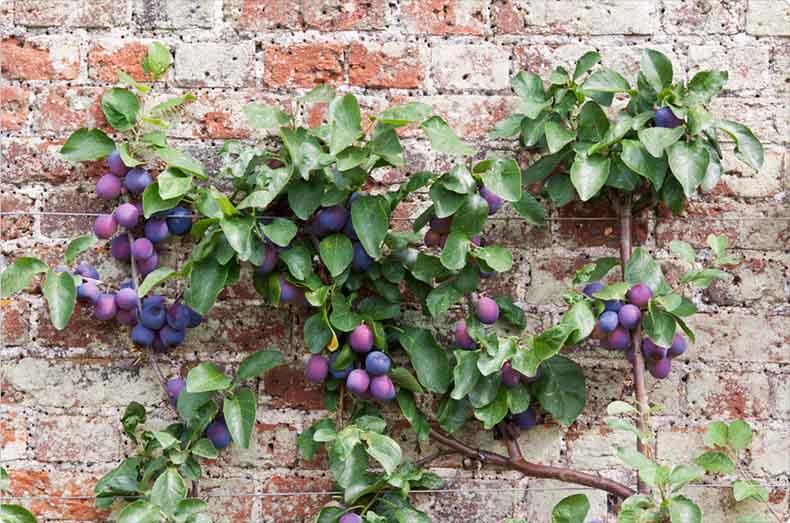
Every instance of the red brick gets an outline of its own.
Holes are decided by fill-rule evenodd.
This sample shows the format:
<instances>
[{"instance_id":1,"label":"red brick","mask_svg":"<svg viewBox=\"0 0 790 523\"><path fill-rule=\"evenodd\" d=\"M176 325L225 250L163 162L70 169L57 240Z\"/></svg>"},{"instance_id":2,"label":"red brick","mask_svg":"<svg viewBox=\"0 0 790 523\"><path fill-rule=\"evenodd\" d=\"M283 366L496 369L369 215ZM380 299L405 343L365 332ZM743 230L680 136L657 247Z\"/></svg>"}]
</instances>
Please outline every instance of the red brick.
<instances>
[{"instance_id":1,"label":"red brick","mask_svg":"<svg viewBox=\"0 0 790 523\"><path fill-rule=\"evenodd\" d=\"M32 444L37 460L47 462L52 461L79 462L83 461L92 462L113 461L120 458L120 436L116 428L117 424L114 419L89 417L85 416L48 416L40 420L33 434ZM90 441L91 445L85 445L85 441Z\"/></svg>"},{"instance_id":2,"label":"red brick","mask_svg":"<svg viewBox=\"0 0 790 523\"><path fill-rule=\"evenodd\" d=\"M0 217L0 240L7 240L16 239L22 237L30 237L34 221L32 216L28 215L21 215L19 216L12 216ZM19 194L12 193L9 189L4 189L0 195L0 210L4 212L22 212L29 211L33 208L34 201L29 197Z\"/></svg>"},{"instance_id":3,"label":"red brick","mask_svg":"<svg viewBox=\"0 0 790 523\"><path fill-rule=\"evenodd\" d=\"M17 80L68 80L76 78L79 73L79 51L77 45L61 44L54 40L34 38L26 39L13 36L0 41L0 70L6 79ZM53 55L49 46L55 47L59 46L57 55Z\"/></svg>"},{"instance_id":4,"label":"red brick","mask_svg":"<svg viewBox=\"0 0 790 523\"><path fill-rule=\"evenodd\" d=\"M323 31L368 30L385 28L388 9L388 0L305 0L303 6L303 15L305 24L308 28Z\"/></svg>"},{"instance_id":5,"label":"red brick","mask_svg":"<svg viewBox=\"0 0 790 523\"><path fill-rule=\"evenodd\" d=\"M95 192L93 183L86 182L80 186L62 190L53 190L45 195L43 211L52 212L83 212L87 209L94 213L111 212L113 207L107 202L99 199ZM53 238L70 238L89 233L95 220L94 216L80 216L46 215L41 217L40 226L43 235Z\"/></svg>"},{"instance_id":6,"label":"red brick","mask_svg":"<svg viewBox=\"0 0 790 523\"><path fill-rule=\"evenodd\" d=\"M90 162L72 165L58 153L63 141L58 141L31 139L6 139L0 148L0 167L3 179L7 183L30 183L40 181L46 181L54 183L61 183L67 180L74 181L83 178L90 178L100 175L106 168L102 162Z\"/></svg>"},{"instance_id":7,"label":"red brick","mask_svg":"<svg viewBox=\"0 0 790 523\"><path fill-rule=\"evenodd\" d=\"M246 479L228 478L216 480L206 478L201 481L201 493L206 493L210 513L215 523L231 523L252 521L256 520L253 514L255 498L251 496L236 496L235 494L252 492L254 488L254 481Z\"/></svg>"},{"instance_id":8,"label":"red brick","mask_svg":"<svg viewBox=\"0 0 790 523\"><path fill-rule=\"evenodd\" d=\"M30 326L29 319L30 315L29 310L29 306L18 298L11 298L13 299L0 301L0 330L2 330L5 345L23 345L29 342L29 334Z\"/></svg>"},{"instance_id":9,"label":"red brick","mask_svg":"<svg viewBox=\"0 0 790 523\"><path fill-rule=\"evenodd\" d=\"M112 353L131 350L130 328L119 324L114 321L98 321L93 315L93 306L78 303L69 324L62 330L57 330L52 326L46 309L42 309L37 342L43 347L50 347L70 349L82 355L86 355L106 353L108 350Z\"/></svg>"},{"instance_id":10,"label":"red brick","mask_svg":"<svg viewBox=\"0 0 790 523\"><path fill-rule=\"evenodd\" d=\"M29 99L30 93L28 89L16 86L4 86L0 88L0 128L11 131L21 129L27 120L29 108Z\"/></svg>"},{"instance_id":11,"label":"red brick","mask_svg":"<svg viewBox=\"0 0 790 523\"><path fill-rule=\"evenodd\" d=\"M103 520L109 515L109 511L96 509L94 500L89 497L93 495L93 488L98 478L88 473L73 471L10 470L9 474L11 481L11 492L17 496L46 496L24 503L38 518L75 520L80 521L96 521ZM56 499L62 496L85 496L89 499Z\"/></svg>"},{"instance_id":12,"label":"red brick","mask_svg":"<svg viewBox=\"0 0 790 523\"><path fill-rule=\"evenodd\" d=\"M521 0L494 0L491 9L491 15L492 25L495 32L505 34L526 34L538 32L541 23L545 14L545 7L540 3L532 2Z\"/></svg>"},{"instance_id":13,"label":"red brick","mask_svg":"<svg viewBox=\"0 0 790 523\"><path fill-rule=\"evenodd\" d=\"M101 109L102 88L88 86L80 87L71 87L63 85L45 87L36 103L33 115L33 126L36 131L70 134L81 127L98 127L107 131L111 130L105 119Z\"/></svg>"},{"instance_id":14,"label":"red brick","mask_svg":"<svg viewBox=\"0 0 790 523\"><path fill-rule=\"evenodd\" d=\"M273 45L265 49L264 63L264 80L267 85L274 87L313 87L319 84L326 83L336 85L343 82L343 66L342 62L343 46L339 44L305 43L285 46Z\"/></svg>"},{"instance_id":15,"label":"red brick","mask_svg":"<svg viewBox=\"0 0 790 523\"><path fill-rule=\"evenodd\" d=\"M619 248L620 234L620 225L618 219L612 220L589 221L579 220L564 220L559 222L559 240L565 242L570 246L607 246L613 248ZM573 202L559 209L559 217L564 218L604 218L617 217L616 213L609 202L599 197L597 200L585 202ZM644 215L635 219L632 226L633 245L640 245L646 241L648 232L648 224Z\"/></svg>"},{"instance_id":16,"label":"red brick","mask_svg":"<svg viewBox=\"0 0 790 523\"><path fill-rule=\"evenodd\" d=\"M226 16L230 17L234 26L242 30L255 31L278 29L301 29L300 11L293 0L232 0L224 3Z\"/></svg>"},{"instance_id":17,"label":"red brick","mask_svg":"<svg viewBox=\"0 0 790 523\"><path fill-rule=\"evenodd\" d=\"M390 88L418 88L422 86L426 71L426 64L418 47L395 42L380 44L367 44L353 43L348 52L349 72L349 80L351 84L367 87Z\"/></svg>"},{"instance_id":18,"label":"red brick","mask_svg":"<svg viewBox=\"0 0 790 523\"><path fill-rule=\"evenodd\" d=\"M407 0L401 5L404 28L408 32L423 33L441 35L482 35L487 31L486 16L486 3L482 0Z\"/></svg>"},{"instance_id":19,"label":"red brick","mask_svg":"<svg viewBox=\"0 0 790 523\"><path fill-rule=\"evenodd\" d=\"M225 349L232 352L261 350L261 343L265 342L266 346L277 346L282 350L287 350L290 343L291 329L288 309L276 309L268 305L246 305L242 307L232 301L227 303L222 302L216 306L207 314L201 327L190 333L190 347L213 352ZM241 309L244 313L240 314Z\"/></svg>"},{"instance_id":20,"label":"red brick","mask_svg":"<svg viewBox=\"0 0 790 523\"><path fill-rule=\"evenodd\" d=\"M263 391L272 397L267 403L275 408L295 408L318 409L323 408L323 389L309 383L304 376L304 370L303 365L297 364L293 366L282 366L275 369L266 376L263 381Z\"/></svg>"},{"instance_id":21,"label":"red brick","mask_svg":"<svg viewBox=\"0 0 790 523\"><path fill-rule=\"evenodd\" d=\"M265 521L312 521L324 506L331 500L331 496L323 494L308 494L310 495L268 497L262 498L261 509ZM334 483L327 473L321 474L311 472L307 475L303 475L298 472L291 476L274 475L265 479L265 492L291 492L330 491L334 490Z\"/></svg>"},{"instance_id":22,"label":"red brick","mask_svg":"<svg viewBox=\"0 0 790 523\"><path fill-rule=\"evenodd\" d=\"M118 82L118 71L122 70L138 81L144 81L149 79L141 65L144 58L147 53L147 44L140 42L110 41L99 41L92 44L88 52L88 71L91 79L109 82Z\"/></svg>"},{"instance_id":23,"label":"red brick","mask_svg":"<svg viewBox=\"0 0 790 523\"><path fill-rule=\"evenodd\" d=\"M24 459L27 453L28 439L28 417L24 412L9 409L5 401L3 418L0 418L0 452L5 460L20 459Z\"/></svg>"}]
</instances>

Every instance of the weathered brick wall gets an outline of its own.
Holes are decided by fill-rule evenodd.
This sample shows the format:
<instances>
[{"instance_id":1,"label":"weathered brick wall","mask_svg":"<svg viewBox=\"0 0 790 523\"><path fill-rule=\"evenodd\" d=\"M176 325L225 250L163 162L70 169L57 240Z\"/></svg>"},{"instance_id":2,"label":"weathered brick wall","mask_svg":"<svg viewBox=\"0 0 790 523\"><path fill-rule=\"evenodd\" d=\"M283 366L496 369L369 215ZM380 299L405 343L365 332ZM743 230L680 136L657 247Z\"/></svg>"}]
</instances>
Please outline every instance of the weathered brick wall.
<instances>
[{"instance_id":1,"label":"weathered brick wall","mask_svg":"<svg viewBox=\"0 0 790 523\"><path fill-rule=\"evenodd\" d=\"M788 91L790 87L790 3L777 0L0 0L2 211L83 211L103 208L92 193L98 170L68 164L56 154L65 137L79 125L105 126L97 101L119 67L140 78L139 61L151 39L171 45L176 63L159 90L170 93L193 91L199 97L172 131L182 145L212 166L223 139L252 137L240 111L247 101L286 102L293 94L323 81L360 94L367 110L381 109L396 100L415 98L433 104L465 138L479 143L482 153L510 145L485 141L485 132L514 106L508 79L522 67L542 74L596 47L608 65L634 74L641 48L648 45L670 55L678 75L687 76L705 66L730 70L728 90L715 104L716 111L748 124L766 145L766 166L758 176L729 161L722 183L713 194L691 201L685 221L654 215L638 226L638 240L666 260L668 242L679 237L702 247L707 233L725 233L746 258L731 279L693 297L703 312L692 320L700 339L664 382L648 381L652 399L666 407L654 422L659 459L687 458L701 442L701 430L708 419L746 417L757 429L756 442L743 463L755 476L777 485L790 482L787 441L790 437L789 224L786 220L737 221L745 217L788 217ZM49 325L39 292L2 302L3 378L0 435L2 461L11 471L13 494L24 496L90 495L95 479L117 463L128 447L117 422L121 410L131 399L144 403L160 423L169 418L152 371L138 365L126 332L78 313L67 330L58 333ZM256 442L250 451L236 451L209 468L202 492L227 495L210 499L219 521L307 521L326 497L242 497L238 494L331 489L323 461L303 462L296 456L296 434L322 414L320 395L302 380L301 318L290 311L263 307L248 284L226 292L206 323L189 334L187 346L168 357L169 373L183 373L200 358L235 363L248 351L278 345L293 363L260 383ZM558 320L560 295L573 271L589 257L614 253L618 231L613 223L556 221L539 229L515 220L496 223L489 235L513 248L518 261L512 273L493 285L513 294L529 311L530 328L540 328ZM610 449L621 437L604 430L601 415L607 402L632 393L627 363L598 348L584 347L571 354L588 369L590 400L583 417L567 431L550 423L521 436L527 457L627 479ZM438 469L452 488L485 490L420 496L420 504L440 522L467 521L495 522L514 516L542 523L553 503L571 492L546 489L560 484L493 472L463 470L457 460L447 460ZM89 217L2 217L2 256L31 252L53 261L61 257L66 240L89 229ZM24 502L43 520L95 521L107 517L88 500L36 499ZM689 490L705 509L707 521L730 521L755 505L736 510L727 490L710 487ZM418 138L408 138L410 170L443 166L447 159L433 156ZM784 518L790 514L788 488L774 487L770 504ZM552 216L606 216L611 210L572 207ZM607 500L602 493L589 492L594 516L607 518ZM122 268L97 255L100 271L112 279L123 278ZM500 448L487 434L469 432L468 438L487 448ZM410 430L403 425L403 444L411 456L416 454ZM408 170L378 179L381 184L399 183Z\"/></svg>"}]
</instances>

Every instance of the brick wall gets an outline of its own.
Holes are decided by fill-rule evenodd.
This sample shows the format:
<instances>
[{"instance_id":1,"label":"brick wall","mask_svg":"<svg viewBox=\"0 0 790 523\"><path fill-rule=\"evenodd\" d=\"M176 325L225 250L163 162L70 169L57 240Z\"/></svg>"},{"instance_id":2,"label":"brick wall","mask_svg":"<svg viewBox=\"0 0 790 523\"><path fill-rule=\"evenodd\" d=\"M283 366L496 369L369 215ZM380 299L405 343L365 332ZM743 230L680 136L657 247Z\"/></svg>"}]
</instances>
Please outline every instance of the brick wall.
<instances>
[{"instance_id":1,"label":"brick wall","mask_svg":"<svg viewBox=\"0 0 790 523\"><path fill-rule=\"evenodd\" d=\"M757 428L757 437L744 465L756 476L774 484L790 482L787 443L790 436L789 221L716 221L711 218L788 217L788 92L790 88L790 3L774 0L0 0L2 210L80 211L103 208L92 193L98 170L67 164L56 152L68 134L80 125L106 126L97 103L119 66L142 78L138 64L148 42L159 39L174 48L175 64L159 89L170 94L191 90L199 97L173 131L181 145L213 166L223 139L253 137L240 112L252 100L279 102L322 81L358 93L368 111L410 97L431 103L465 138L479 143L481 152L510 145L485 141L485 132L514 106L508 78L523 68L543 73L596 47L608 65L634 74L642 46L667 52L682 77L706 66L728 69L732 80L714 110L748 124L766 145L766 167L756 176L731 161L715 193L689 202L690 222L652 215L639 228L639 240L665 260L669 241L678 237L703 247L707 233L725 233L746 259L731 279L693 297L703 312L692 320L700 339L664 382L648 381L651 398L666 408L654 422L658 458L686 458L701 441L701 430L708 419L745 417ZM119 412L130 399L144 403L160 425L168 419L152 371L138 365L126 333L78 313L63 333L50 328L39 292L1 303L3 384L0 447L16 495L89 495L95 479L115 465L129 445L119 430ZM240 492L324 491L332 486L323 461L304 462L296 456L297 433L322 414L320 395L301 378L301 317L288 310L271 310L259 304L249 284L226 291L206 323L189 334L188 344L165 362L172 374L185 372L199 358L234 364L247 352L277 344L292 362L259 384L259 418L254 445L208 466L203 492L227 495L211 499L217 521L308 521L326 497L272 498L233 497ZM492 284L514 294L529 312L530 329L554 323L562 307L558 296L587 257L614 253L617 230L609 224L558 222L540 229L515 221L497 224L489 235L513 248L517 261L512 273ZM633 391L626 363L601 350L584 346L571 354L589 370L590 403L582 418L567 431L547 424L521 437L526 457L627 479L610 449L621 437L604 430L600 414L607 403ZM438 469L451 488L491 490L421 496L418 502L439 522L466 521L493 522L516 516L543 523L553 503L571 492L542 490L559 484L489 471L468 471L449 458ZM53 261L62 255L66 239L88 230L88 218L6 217L2 219L2 256L31 252ZM37 499L27 503L42 520L99 521L108 515L93 508L93 501ZM704 507L707 521L734 521L737 514L761 507L734 508L727 491L710 486L689 491ZM446 159L434 157L419 139L407 138L411 170L442 167ZM783 518L790 514L788 488L774 487L770 503ZM602 493L589 492L593 516L607 517L607 499ZM113 280L125 277L106 257L96 256L101 272ZM467 437L487 448L501 447L486 434L470 432ZM417 455L410 430L403 425L401 441L409 455ZM563 209L564 216L607 214L609 209ZM408 170L378 179L379 184L400 183Z\"/></svg>"}]
</instances>

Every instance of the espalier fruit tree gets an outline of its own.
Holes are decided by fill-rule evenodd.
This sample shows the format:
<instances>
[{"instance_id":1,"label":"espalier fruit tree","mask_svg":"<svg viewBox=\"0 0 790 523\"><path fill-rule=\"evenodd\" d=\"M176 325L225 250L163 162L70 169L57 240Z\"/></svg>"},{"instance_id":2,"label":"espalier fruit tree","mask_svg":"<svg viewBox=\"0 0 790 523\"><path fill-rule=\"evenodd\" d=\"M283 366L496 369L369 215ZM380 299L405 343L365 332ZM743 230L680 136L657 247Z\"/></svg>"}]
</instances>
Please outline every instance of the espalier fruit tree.
<instances>
[{"instance_id":1,"label":"espalier fruit tree","mask_svg":"<svg viewBox=\"0 0 790 523\"><path fill-rule=\"evenodd\" d=\"M10 297L45 273L42 289L55 328L65 329L79 300L92 309L96 319L127 325L131 342L154 367L175 420L161 431L149 427L145 407L132 401L120 420L135 450L95 485L96 500L119 522L211 522L198 488L203 465L231 445L250 446L256 421L256 394L248 383L281 365L283 358L276 350L262 350L244 358L233 373L212 362L199 363L184 377L164 377L156 357L189 343L188 328L198 328L223 290L240 282L244 265L253 267L252 284L269 307L295 307L304 313L305 377L323 390L328 416L298 435L298 452L309 460L323 447L340 496L316 516L320 523L426 522L429 517L412 504L411 491L440 488L442 479L424 468L436 457L451 453L492 466L602 489L619 498L622 521L700 521L700 509L679 490L709 473L730 474L751 438L751 428L743 422L711 424L705 443L711 448L694 462L671 467L630 449L615 450L652 490L637 493L626 484L580 471L526 461L516 437L548 417L568 426L581 414L587 395L583 368L559 353L593 335L638 362L660 378L683 352L692 335L682 320L696 309L683 290L711 282L733 259L723 238L712 237L713 267L695 267L672 286L645 250L623 250L624 282L597 284L618 262L606 257L580 270L574 283L586 287L566 294L570 307L559 323L539 333L527 332L524 312L508 297L480 292L482 281L512 268L511 252L486 240L486 220L507 204L532 224L542 225L545 211L525 186L544 179L553 203L567 203L577 192L584 201L601 193L663 199L676 209L702 183L712 184L718 163L717 128L736 136L742 156L757 162L759 144L744 127L714 121L703 108L727 75L712 72L685 87L671 84L671 64L650 51L636 92L613 71L595 72L576 84L597 61L597 55L583 57L573 77L558 68L548 91L535 75L519 74L513 85L523 100L522 111L496 127L499 137L520 134L525 145L550 151L524 173L514 160L499 155L473 162L474 151L427 105L411 102L363 117L356 98L322 85L295 99L288 109L253 103L244 108L250 127L267 130L268 138L258 143L226 142L220 153L222 167L211 177L200 162L168 141L167 126L194 97L186 94L152 104L148 85L119 72L122 87L110 88L101 99L103 112L114 132L112 137L98 129L78 129L60 151L71 161L104 161L108 172L98 180L95 192L115 209L97 216L92 232L68 244L63 265L52 268L34 257L19 256L2 272L2 297ZM416 172L397 189L368 191L374 171L407 168L399 133L407 126L426 135L434 151L453 159L447 172ZM419 445L431 438L446 450L409 463L381 413L389 403L409 422ZM620 400L609 406L611 427L632 432L641 443L651 440L642 399L636 407ZM109 242L109 255L128 268L128 281L104 281L94 267L77 259L103 241ZM453 435L468 424L505 441L507 456L473 447ZM398 207L419 191L431 200L410 229L394 226ZM570 496L554 507L554 520L582 522L590 508L586 496ZM165 76L172 58L165 46L153 43L143 65L153 81ZM736 498L766 499L767 491L749 477L733 484ZM627 109L611 124L602 109L621 90L632 97ZM324 104L326 118L315 128L300 122L304 106ZM164 244L184 255L169 268L158 255ZM696 262L693 248L679 241L673 248L686 263ZM449 312L465 316L450 328L426 329L432 318L444 327ZM2 505L0 514L32 522L19 506ZM671 105L672 119L652 108ZM183 281L183 293L168 283Z\"/></svg>"}]
</instances>

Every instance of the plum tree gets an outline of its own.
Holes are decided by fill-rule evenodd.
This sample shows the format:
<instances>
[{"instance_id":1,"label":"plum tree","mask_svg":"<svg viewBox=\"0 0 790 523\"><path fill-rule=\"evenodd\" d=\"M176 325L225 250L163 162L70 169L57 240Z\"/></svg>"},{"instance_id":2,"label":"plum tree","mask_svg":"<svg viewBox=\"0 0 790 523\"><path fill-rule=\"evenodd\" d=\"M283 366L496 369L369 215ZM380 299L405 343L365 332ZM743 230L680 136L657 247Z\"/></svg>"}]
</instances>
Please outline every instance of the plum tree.
<instances>
[{"instance_id":1,"label":"plum tree","mask_svg":"<svg viewBox=\"0 0 790 523\"><path fill-rule=\"evenodd\" d=\"M474 304L477 316L480 321L485 324L493 324L498 320L500 312L498 304L492 299L488 297L480 297Z\"/></svg>"},{"instance_id":2,"label":"plum tree","mask_svg":"<svg viewBox=\"0 0 790 523\"><path fill-rule=\"evenodd\" d=\"M112 200L120 196L122 188L122 184L119 178L110 174L104 174L98 181L96 185L96 193L99 198L106 200Z\"/></svg>"},{"instance_id":3,"label":"plum tree","mask_svg":"<svg viewBox=\"0 0 790 523\"><path fill-rule=\"evenodd\" d=\"M455 324L454 340L457 345L463 349L472 350L476 348L477 344L471 337L468 332L466 321L460 320Z\"/></svg>"},{"instance_id":4,"label":"plum tree","mask_svg":"<svg viewBox=\"0 0 790 523\"><path fill-rule=\"evenodd\" d=\"M326 378L329 372L329 363L327 359L320 355L316 354L311 356L305 367L305 375L308 380L314 383L322 383Z\"/></svg>"},{"instance_id":5,"label":"plum tree","mask_svg":"<svg viewBox=\"0 0 790 523\"><path fill-rule=\"evenodd\" d=\"M102 214L96 217L93 229L95 235L99 238L104 239L108 239L114 235L117 229L117 222L111 214Z\"/></svg>"},{"instance_id":6,"label":"plum tree","mask_svg":"<svg viewBox=\"0 0 790 523\"><path fill-rule=\"evenodd\" d=\"M151 175L145 169L139 168L133 168L127 172L124 178L123 185L130 193L137 194L143 193L148 186L153 182Z\"/></svg>"},{"instance_id":7,"label":"plum tree","mask_svg":"<svg viewBox=\"0 0 790 523\"><path fill-rule=\"evenodd\" d=\"M372 329L368 326L364 324L361 324L354 329L349 337L349 345L355 352L362 353L367 353L372 349L374 341L374 335Z\"/></svg>"},{"instance_id":8,"label":"plum tree","mask_svg":"<svg viewBox=\"0 0 790 523\"><path fill-rule=\"evenodd\" d=\"M389 371L391 367L391 360L389 356L380 351L373 351L368 353L365 359L365 370L370 374L375 376L382 375L386 375Z\"/></svg>"}]
</instances>

